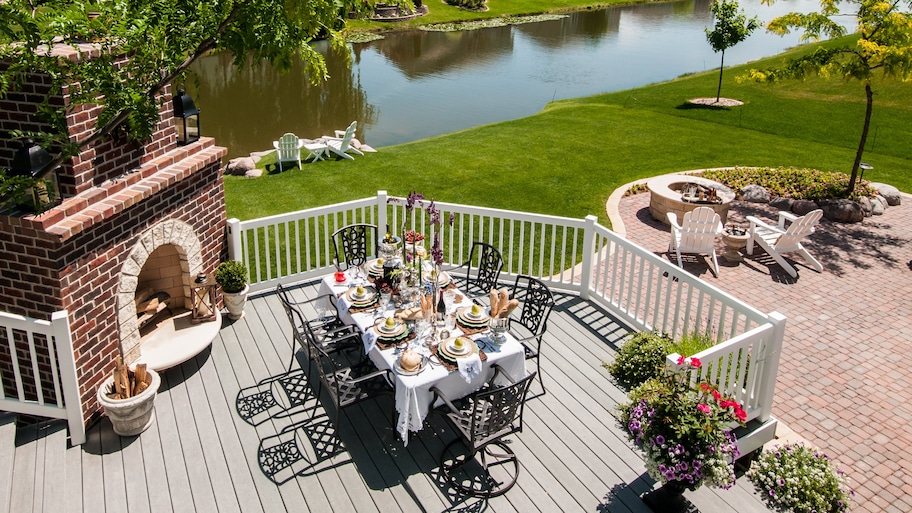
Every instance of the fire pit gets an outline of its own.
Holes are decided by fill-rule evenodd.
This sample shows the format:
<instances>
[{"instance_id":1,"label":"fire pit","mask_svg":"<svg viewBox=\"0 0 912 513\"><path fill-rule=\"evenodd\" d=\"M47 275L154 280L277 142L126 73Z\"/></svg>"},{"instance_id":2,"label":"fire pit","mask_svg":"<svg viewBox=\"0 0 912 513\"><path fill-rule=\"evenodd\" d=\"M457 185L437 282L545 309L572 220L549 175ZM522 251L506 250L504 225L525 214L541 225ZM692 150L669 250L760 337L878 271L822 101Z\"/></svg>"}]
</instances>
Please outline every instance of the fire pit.
<instances>
[{"instance_id":1,"label":"fire pit","mask_svg":"<svg viewBox=\"0 0 912 513\"><path fill-rule=\"evenodd\" d=\"M730 202L735 199L735 194L723 184L697 176L676 174L659 176L648 181L647 186L650 191L650 212L653 218L668 225L667 212L675 212L680 220L686 212L691 211L700 206L707 206L720 214L721 222L726 223Z\"/></svg>"}]
</instances>

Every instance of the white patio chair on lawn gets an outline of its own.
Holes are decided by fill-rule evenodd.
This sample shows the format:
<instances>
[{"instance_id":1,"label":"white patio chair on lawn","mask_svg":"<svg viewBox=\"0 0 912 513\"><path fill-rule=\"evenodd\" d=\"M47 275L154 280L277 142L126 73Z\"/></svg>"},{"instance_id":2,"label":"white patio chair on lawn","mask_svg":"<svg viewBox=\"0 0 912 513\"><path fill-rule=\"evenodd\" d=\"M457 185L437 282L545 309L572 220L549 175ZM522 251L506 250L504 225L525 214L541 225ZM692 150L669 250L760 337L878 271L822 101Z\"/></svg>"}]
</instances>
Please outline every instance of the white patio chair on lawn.
<instances>
[{"instance_id":1,"label":"white patio chair on lawn","mask_svg":"<svg viewBox=\"0 0 912 513\"><path fill-rule=\"evenodd\" d=\"M280 172L284 171L283 170L282 162L296 162L299 169L302 167L300 154L303 143L294 133L286 133L277 141L273 141L273 145L276 150L277 162Z\"/></svg>"},{"instance_id":2,"label":"white patio chair on lawn","mask_svg":"<svg viewBox=\"0 0 912 513\"><path fill-rule=\"evenodd\" d=\"M344 158L353 160L353 157L347 153L350 152L360 155L364 154L360 151L350 145L351 141L354 136L358 122L353 121L345 131L335 130L335 137L327 136L322 137L328 147L328 151Z\"/></svg>"},{"instance_id":3,"label":"white patio chair on lawn","mask_svg":"<svg viewBox=\"0 0 912 513\"><path fill-rule=\"evenodd\" d=\"M682 254L710 255L712 259L712 270L717 278L719 273L717 259L714 246L715 239L723 230L719 214L709 207L699 207L684 214L681 225L677 221L677 214L668 211L667 216L671 229L671 239L668 252L675 251L677 255L678 266L683 267Z\"/></svg>"},{"instance_id":4,"label":"white patio chair on lawn","mask_svg":"<svg viewBox=\"0 0 912 513\"><path fill-rule=\"evenodd\" d=\"M772 226L752 216L745 218L750 222L749 237L746 248L747 254L752 255L754 242L758 244L793 278L797 277L797 270L783 258L782 253L797 252L815 269L819 272L823 270L822 265L811 255L806 250L801 243L804 238L813 233L823 214L822 210L818 209L800 217L788 212L780 211L778 226ZM791 223L786 229L785 225L787 221Z\"/></svg>"}]
</instances>

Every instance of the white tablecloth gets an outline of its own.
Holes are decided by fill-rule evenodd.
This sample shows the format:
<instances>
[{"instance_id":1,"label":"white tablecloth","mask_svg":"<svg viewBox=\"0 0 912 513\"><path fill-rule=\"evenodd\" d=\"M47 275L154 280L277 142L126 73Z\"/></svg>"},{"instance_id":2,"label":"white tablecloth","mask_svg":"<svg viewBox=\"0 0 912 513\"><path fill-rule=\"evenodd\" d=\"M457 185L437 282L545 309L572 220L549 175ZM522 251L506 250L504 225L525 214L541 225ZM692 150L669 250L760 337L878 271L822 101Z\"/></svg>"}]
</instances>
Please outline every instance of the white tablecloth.
<instances>
[{"instance_id":1,"label":"white tablecloth","mask_svg":"<svg viewBox=\"0 0 912 513\"><path fill-rule=\"evenodd\" d=\"M434 400L434 395L429 389L435 385L452 400L463 397L480 388L493 374L492 365L496 363L515 379L525 376L525 359L522 345L508 334L506 342L496 349L489 344L484 349L488 357L482 364L482 372L468 383L457 370L451 372L441 365L428 365L424 371L412 376L400 375L394 371L396 395L396 408L399 413L397 429L404 443L408 443L408 431L416 432L420 430ZM364 334L378 318L375 311L352 314L338 301L339 315L344 322L357 325ZM365 340L366 347L371 347L367 354L379 369L392 369L399 355L396 349L383 350ZM337 283L330 274L322 280L320 293L338 295L357 283L350 279L343 283ZM429 354L427 349L419 344L420 338L412 342L413 349L420 353ZM487 335L477 334L469 337L475 340L485 340ZM461 331L457 328L451 332L451 336L463 335ZM463 303L454 306L459 307L472 304L466 297ZM385 313L387 317L393 314L393 304ZM355 275L352 269L348 274Z\"/></svg>"}]
</instances>

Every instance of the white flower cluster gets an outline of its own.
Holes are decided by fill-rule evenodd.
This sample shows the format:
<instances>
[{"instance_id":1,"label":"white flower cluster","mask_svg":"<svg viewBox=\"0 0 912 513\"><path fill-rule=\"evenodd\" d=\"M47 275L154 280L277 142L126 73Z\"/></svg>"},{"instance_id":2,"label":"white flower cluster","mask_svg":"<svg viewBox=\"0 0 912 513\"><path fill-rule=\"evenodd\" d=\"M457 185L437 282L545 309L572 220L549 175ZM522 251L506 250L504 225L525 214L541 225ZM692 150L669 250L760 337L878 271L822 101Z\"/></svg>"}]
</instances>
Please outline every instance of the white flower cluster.
<instances>
[{"instance_id":1,"label":"white flower cluster","mask_svg":"<svg viewBox=\"0 0 912 513\"><path fill-rule=\"evenodd\" d=\"M827 455L799 443L775 447L764 452L753 464L747 476L760 489L765 499L771 506L799 513L838 513L849 511L850 497L855 493L848 488L848 479L842 471L835 469Z\"/></svg>"}]
</instances>

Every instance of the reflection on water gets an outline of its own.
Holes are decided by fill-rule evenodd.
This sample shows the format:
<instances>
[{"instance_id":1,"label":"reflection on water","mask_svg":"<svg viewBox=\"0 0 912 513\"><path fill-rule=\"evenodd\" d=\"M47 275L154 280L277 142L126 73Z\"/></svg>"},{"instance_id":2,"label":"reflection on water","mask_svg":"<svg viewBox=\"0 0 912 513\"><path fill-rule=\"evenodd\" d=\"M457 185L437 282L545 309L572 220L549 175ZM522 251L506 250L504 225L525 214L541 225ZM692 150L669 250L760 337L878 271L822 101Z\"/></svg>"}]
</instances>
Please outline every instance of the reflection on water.
<instances>
[{"instance_id":1,"label":"reflection on water","mask_svg":"<svg viewBox=\"0 0 912 513\"><path fill-rule=\"evenodd\" d=\"M228 148L230 157L271 148L271 142L287 131L312 139L345 127L353 120L359 121L358 138L375 147L402 143L484 124L531 115L541 110L548 101L631 88L717 67L719 59L706 42L704 30L712 23L709 0L690 0L679 2L634 5L574 13L560 20L455 33L413 31L391 34L382 40L354 45L350 67L323 42L315 45L326 57L331 79L313 87L298 68L283 76L265 64L239 72L225 55L208 55L193 65L200 82L187 88L202 110L202 131ZM783 38L760 31L726 52L726 63L734 65L777 53L798 43L798 34ZM763 7L758 0L741 2L747 12L764 20L792 11L810 12L820 6L815 0L782 0Z\"/></svg>"}]
</instances>

